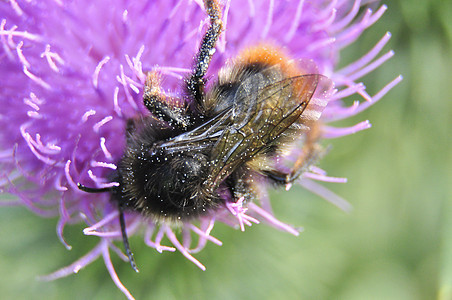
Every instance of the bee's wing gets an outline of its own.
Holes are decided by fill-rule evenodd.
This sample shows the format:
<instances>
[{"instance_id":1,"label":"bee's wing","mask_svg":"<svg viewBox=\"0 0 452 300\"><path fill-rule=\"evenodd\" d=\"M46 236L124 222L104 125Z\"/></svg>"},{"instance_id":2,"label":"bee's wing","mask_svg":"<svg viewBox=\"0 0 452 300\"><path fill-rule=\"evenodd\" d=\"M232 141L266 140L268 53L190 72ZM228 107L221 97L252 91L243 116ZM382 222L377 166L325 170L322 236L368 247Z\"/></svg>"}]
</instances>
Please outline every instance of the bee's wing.
<instances>
[{"instance_id":1,"label":"bee's wing","mask_svg":"<svg viewBox=\"0 0 452 300\"><path fill-rule=\"evenodd\" d=\"M228 124L230 124L230 117L232 113L232 109L228 108L210 120L190 131L181 134L159 145L159 147L164 149L166 153L169 153L185 151L195 151L211 147L215 144Z\"/></svg>"},{"instance_id":2,"label":"bee's wing","mask_svg":"<svg viewBox=\"0 0 452 300\"><path fill-rule=\"evenodd\" d=\"M233 121L222 132L213 149L213 162L208 180L204 184L214 190L241 164L248 160L267 147L290 126L299 119L306 108L317 87L321 75L315 74L310 74L289 78L269 85L256 92L249 93L247 89L238 89L236 96L237 101L244 101L240 104L233 105L232 112Z\"/></svg>"}]
</instances>

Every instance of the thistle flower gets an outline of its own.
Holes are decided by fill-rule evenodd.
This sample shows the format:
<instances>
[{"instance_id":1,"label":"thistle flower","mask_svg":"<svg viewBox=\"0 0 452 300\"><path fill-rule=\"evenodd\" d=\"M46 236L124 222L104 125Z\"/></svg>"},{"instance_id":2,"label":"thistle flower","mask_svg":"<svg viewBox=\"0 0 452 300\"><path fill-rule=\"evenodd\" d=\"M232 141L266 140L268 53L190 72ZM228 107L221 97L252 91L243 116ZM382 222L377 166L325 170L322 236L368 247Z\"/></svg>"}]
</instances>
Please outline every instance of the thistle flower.
<instances>
[{"instance_id":1,"label":"thistle flower","mask_svg":"<svg viewBox=\"0 0 452 300\"><path fill-rule=\"evenodd\" d=\"M125 126L128 119L147 113L142 104L142 94L147 71L156 71L162 74L164 93L178 99L183 94L182 81L192 69L193 59L208 21L201 0L159 1L66 1L62 0L22 1L10 0L0 3L1 80L0 101L0 185L2 192L16 195L17 202L2 201L1 205L23 205L35 213L44 216L59 216L57 231L61 242L70 249L63 236L63 229L67 223L84 222L89 225L83 233L100 237L98 245L75 263L46 277L52 280L77 272L101 255L114 282L128 298L133 298L118 279L110 259L110 249L126 259L113 242L121 238L117 207L112 204L108 193L91 195L77 189L77 182L103 187L115 185L108 180L125 148ZM328 103L317 123L322 139L331 139L351 134L370 127L370 123L365 121L348 128L331 127L328 123L354 116L379 100L402 79L399 75L374 95L368 95L360 78L377 68L393 55L392 50L376 58L390 38L390 33L385 34L369 52L346 67L337 70L340 51L352 43L385 12L385 5L370 10L367 2L355 1L256 1L250 0L245 3L238 1L224 1L223 14L224 33L220 37L208 74L212 78L225 63L244 48L264 42L282 47L295 59L306 59L314 61L320 73L330 78L336 87L322 99ZM263 191L258 203L250 203L246 206L240 201L226 205L213 216L202 217L195 222L182 224L180 237L169 224L159 224L132 213L126 213L127 231L130 236L144 227L144 243L160 252L177 250L204 271L204 266L193 255L204 247L208 241L221 245L218 239L209 234L217 221L242 229L254 223L264 221L279 229L298 236L299 230L278 220L273 214L268 196ZM346 210L350 208L348 203L315 181L346 182L345 178L329 177L322 169L312 166L295 182ZM352 95L362 99L347 107L342 99ZM161 245L165 235L173 245ZM198 236L197 244L193 246L191 240L193 234Z\"/></svg>"}]
</instances>

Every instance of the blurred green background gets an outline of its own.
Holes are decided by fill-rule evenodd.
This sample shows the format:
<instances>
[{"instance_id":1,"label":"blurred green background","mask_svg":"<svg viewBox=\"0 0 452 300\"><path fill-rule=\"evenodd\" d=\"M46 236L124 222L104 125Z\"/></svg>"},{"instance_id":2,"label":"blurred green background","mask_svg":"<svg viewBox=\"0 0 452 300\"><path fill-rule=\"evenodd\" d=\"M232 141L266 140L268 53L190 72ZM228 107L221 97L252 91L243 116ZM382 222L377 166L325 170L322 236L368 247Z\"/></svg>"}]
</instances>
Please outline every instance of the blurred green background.
<instances>
[{"instance_id":1,"label":"blurred green background","mask_svg":"<svg viewBox=\"0 0 452 300\"><path fill-rule=\"evenodd\" d=\"M128 265L112 255L114 264L121 279L137 299L431 299L452 300L452 154L451 147L452 113L452 1L426 1L414 3L410 0L388 2L389 9L379 22L370 29L351 47L344 52L343 63L348 62L368 51L386 30L390 30L394 36L385 50L394 49L397 55L383 66L363 79L371 95L400 73L405 79L379 103L357 117L334 125L351 125L367 118L373 123L373 129L330 142L334 148L320 164L330 175L349 177L349 183L326 185L332 190L350 201L355 208L350 214L346 214L320 198L301 189L294 188L289 192L274 192L272 196L276 215L283 221L304 226L306 231L297 238L264 225L254 226L242 233L220 224L212 233L225 243L222 247L210 244L196 257L208 267L206 272L201 271L179 254L159 254L143 245L141 237L132 237L131 241L141 272L136 275ZM48 273L71 263L89 251L97 242L97 238L82 236L82 225L67 227L66 238L75 249L67 252L55 235L56 219L42 219L21 208L1 207L0 212L0 299L125 299L111 280L101 258L75 275L52 282L37 282L36 276Z\"/></svg>"}]
</instances>

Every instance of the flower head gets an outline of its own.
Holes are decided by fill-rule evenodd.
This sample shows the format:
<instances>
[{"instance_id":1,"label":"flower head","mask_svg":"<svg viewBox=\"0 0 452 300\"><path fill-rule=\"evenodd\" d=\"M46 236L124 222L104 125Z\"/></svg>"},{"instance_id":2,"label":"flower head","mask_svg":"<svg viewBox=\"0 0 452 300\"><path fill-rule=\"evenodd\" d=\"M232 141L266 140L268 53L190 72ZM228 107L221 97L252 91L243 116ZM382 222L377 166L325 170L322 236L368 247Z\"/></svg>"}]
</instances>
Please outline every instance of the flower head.
<instances>
[{"instance_id":1,"label":"flower head","mask_svg":"<svg viewBox=\"0 0 452 300\"><path fill-rule=\"evenodd\" d=\"M99 243L92 251L70 266L51 274L48 278L58 278L76 272L101 255L114 282L128 297L133 298L118 279L110 259L110 249L117 250L112 242L121 238L117 207L111 202L109 193L92 195L79 190L77 183L106 188L118 185L109 179L124 151L127 119L148 114L141 101L147 72L154 71L162 75L163 93L175 99L184 97L183 80L192 70L193 59L209 21L201 1L84 1L47 0L22 2L10 0L0 4L0 41L2 48L0 56L0 75L2 86L0 93L0 167L0 186L4 192L16 195L19 202L2 204L21 204L40 215L59 215L57 233L62 242L69 248L63 237L65 224L82 221L88 224L84 234L100 236ZM368 95L360 78L378 67L393 55L392 50L376 58L390 38L389 32L365 55L343 69L337 70L340 51L355 41L363 31L377 21L387 8L383 5L373 10L360 1L249 1L245 3L238 1L222 1L224 31L220 37L208 73L208 77L215 77L221 67L245 48L264 42L282 48L295 60L314 61L319 73L329 77L336 89L315 97L323 104L321 117L314 126L323 140L340 137L371 127L366 120L349 128L334 128L327 123L353 116L378 101L401 80L400 76L390 82L375 95ZM214 214L181 224L181 236L176 235L171 224L157 223L133 213L126 213L127 230L129 235L144 227L146 244L160 252L177 250L203 270L204 266L192 255L202 249L208 241L221 245L218 239L210 235L215 222L220 221L243 230L248 226L264 221L279 229L298 235L299 230L278 220L272 213L269 198L263 190L257 203L243 203L243 199L227 205ZM324 171L312 165L302 173L297 183L347 211L350 205L315 181L345 182L344 178L329 177ZM342 98L357 94L363 101L357 101L347 107ZM171 243L171 247L160 244L165 235ZM197 245L191 245L192 233L198 236ZM306 151L302 145L294 152Z\"/></svg>"}]
</instances>

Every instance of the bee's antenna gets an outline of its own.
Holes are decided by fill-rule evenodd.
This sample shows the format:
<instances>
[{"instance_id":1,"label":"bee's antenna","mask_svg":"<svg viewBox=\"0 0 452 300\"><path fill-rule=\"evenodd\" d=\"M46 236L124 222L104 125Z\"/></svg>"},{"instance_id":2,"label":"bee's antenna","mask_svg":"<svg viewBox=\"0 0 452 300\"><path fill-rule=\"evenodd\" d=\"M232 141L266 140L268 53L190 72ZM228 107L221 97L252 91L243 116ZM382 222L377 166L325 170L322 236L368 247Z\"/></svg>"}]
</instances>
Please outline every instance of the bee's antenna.
<instances>
[{"instance_id":1,"label":"bee's antenna","mask_svg":"<svg viewBox=\"0 0 452 300\"><path fill-rule=\"evenodd\" d=\"M82 183L77 183L77 187L81 190L88 193L100 193L113 191L111 187L105 188L95 188L87 187L81 184Z\"/></svg>"},{"instance_id":2,"label":"bee's antenna","mask_svg":"<svg viewBox=\"0 0 452 300\"><path fill-rule=\"evenodd\" d=\"M119 212L119 216L121 231L122 234L124 247L127 255L128 256L131 267L138 273L139 271L136 265L133 255L132 251L130 249L129 243L126 231L126 228L124 214L124 210L121 204L118 205Z\"/></svg>"},{"instance_id":3,"label":"bee's antenna","mask_svg":"<svg viewBox=\"0 0 452 300\"><path fill-rule=\"evenodd\" d=\"M127 255L132 268L138 273L139 271L137 268L136 264L133 257L133 253L131 252L130 248L126 231L126 228L124 215L123 208L121 204L118 205L119 214L119 218L124 247L125 247L126 255ZM81 184L82 183L77 183L77 187L81 190L85 192L92 193L96 193L109 192L113 190L111 187L107 188L95 188L87 187Z\"/></svg>"}]
</instances>

